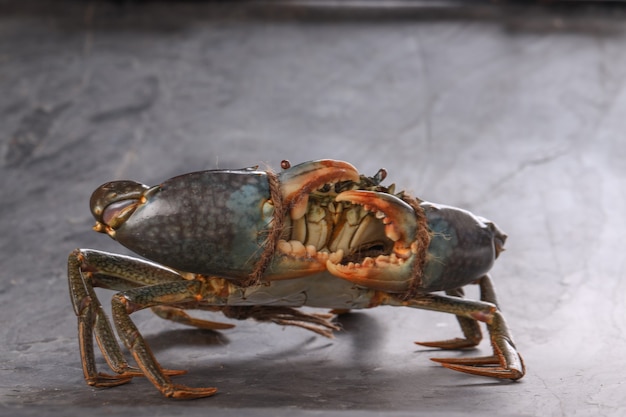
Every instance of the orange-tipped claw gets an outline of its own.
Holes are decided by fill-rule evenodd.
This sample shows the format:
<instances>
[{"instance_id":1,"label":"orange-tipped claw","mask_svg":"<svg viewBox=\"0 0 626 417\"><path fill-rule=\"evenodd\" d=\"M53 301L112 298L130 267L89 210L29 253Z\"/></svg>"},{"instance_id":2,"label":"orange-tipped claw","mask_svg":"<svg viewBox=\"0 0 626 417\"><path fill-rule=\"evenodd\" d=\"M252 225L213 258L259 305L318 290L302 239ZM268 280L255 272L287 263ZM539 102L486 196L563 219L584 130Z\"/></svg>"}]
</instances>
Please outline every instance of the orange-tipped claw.
<instances>
[{"instance_id":1,"label":"orange-tipped claw","mask_svg":"<svg viewBox=\"0 0 626 417\"><path fill-rule=\"evenodd\" d=\"M127 370L119 374L115 374L113 375L100 372L98 373L96 378L87 379L88 386L89 385L101 388L110 388L128 383L135 377L144 377L145 375L142 371L137 368L129 367ZM178 376L186 374L187 370L180 370L162 369L163 373L168 376Z\"/></svg>"},{"instance_id":2,"label":"orange-tipped claw","mask_svg":"<svg viewBox=\"0 0 626 417\"><path fill-rule=\"evenodd\" d=\"M405 292L414 284L417 244L415 240L418 226L415 212L411 206L399 198L386 193L363 190L352 190L342 192L336 197L336 201L362 205L366 211L375 213L376 218L380 219L384 226L385 235L393 244L393 253L364 258L362 262L342 264L342 256L329 258L325 265L330 274L349 281L372 289L395 293Z\"/></svg>"},{"instance_id":3,"label":"orange-tipped claw","mask_svg":"<svg viewBox=\"0 0 626 417\"><path fill-rule=\"evenodd\" d=\"M284 203L290 208L291 216L294 219L299 219L305 214L310 193L328 183L335 183L341 181L351 181L358 182L359 178L359 174L355 167L347 162L327 159L307 162L291 167L279 174Z\"/></svg>"},{"instance_id":4,"label":"orange-tipped claw","mask_svg":"<svg viewBox=\"0 0 626 417\"><path fill-rule=\"evenodd\" d=\"M131 375L126 373L122 374L118 374L112 375L99 372L95 378L87 378L86 381L88 385L93 386L100 388L106 388L113 387L125 384L131 381L135 375Z\"/></svg>"},{"instance_id":5,"label":"orange-tipped claw","mask_svg":"<svg viewBox=\"0 0 626 417\"><path fill-rule=\"evenodd\" d=\"M214 395L217 391L217 389L212 387L202 388L195 388L189 387L182 385L174 385L168 389L164 389L162 392L165 396L177 399L192 399L203 398L208 397Z\"/></svg>"},{"instance_id":6,"label":"orange-tipped claw","mask_svg":"<svg viewBox=\"0 0 626 417\"><path fill-rule=\"evenodd\" d=\"M471 348L476 346L476 342L465 338L455 338L453 339L443 340L439 341L427 342L414 342L415 344L426 347L448 350L466 349Z\"/></svg>"},{"instance_id":7,"label":"orange-tipped claw","mask_svg":"<svg viewBox=\"0 0 626 417\"><path fill-rule=\"evenodd\" d=\"M189 372L186 370L176 370L166 369L162 369L163 373L168 376L178 376L187 374Z\"/></svg>"},{"instance_id":8,"label":"orange-tipped claw","mask_svg":"<svg viewBox=\"0 0 626 417\"><path fill-rule=\"evenodd\" d=\"M525 375L522 371L514 369L508 369L501 367L486 367L466 365L458 365L442 363L443 366L449 369L469 374L495 378L516 380L521 378Z\"/></svg>"},{"instance_id":9,"label":"orange-tipped claw","mask_svg":"<svg viewBox=\"0 0 626 417\"><path fill-rule=\"evenodd\" d=\"M431 358L432 361L436 362L449 369L469 374L495 378L516 380L521 378L525 375L525 370L522 358L518 354L519 363L507 366L503 357L501 357L495 356L468 358Z\"/></svg>"},{"instance_id":10,"label":"orange-tipped claw","mask_svg":"<svg viewBox=\"0 0 626 417\"><path fill-rule=\"evenodd\" d=\"M469 374L495 378L516 380L522 378L525 373L525 366L522 358L517 351L502 315L499 311L496 311L487 325L491 336L491 342L493 350L493 355L482 357L450 358L430 358L434 361L449 369ZM457 339L456 343L454 339L449 341L427 343L422 345L437 347L441 347L447 343L453 345L460 342L464 339Z\"/></svg>"},{"instance_id":11,"label":"orange-tipped claw","mask_svg":"<svg viewBox=\"0 0 626 417\"><path fill-rule=\"evenodd\" d=\"M496 365L500 364L499 359L495 356L486 356L482 357L460 358L429 358L433 361L441 364L445 366L446 364L455 365L477 366L478 365Z\"/></svg>"},{"instance_id":12,"label":"orange-tipped claw","mask_svg":"<svg viewBox=\"0 0 626 417\"><path fill-rule=\"evenodd\" d=\"M377 212L377 215L381 215L385 226L385 232L388 238L394 242L394 250L399 257L407 258L411 252L411 244L414 242L418 227L416 216L412 207L398 197L385 193L363 190L352 190L343 192L336 197L336 201L363 205L366 210Z\"/></svg>"},{"instance_id":13,"label":"orange-tipped claw","mask_svg":"<svg viewBox=\"0 0 626 417\"><path fill-rule=\"evenodd\" d=\"M125 377L127 376L131 378L134 377L141 377L146 376L141 369L134 367L128 367L125 371L117 375L117 377ZM186 370L182 370L162 369L164 374L170 376L178 376L183 375L189 372Z\"/></svg>"}]
</instances>

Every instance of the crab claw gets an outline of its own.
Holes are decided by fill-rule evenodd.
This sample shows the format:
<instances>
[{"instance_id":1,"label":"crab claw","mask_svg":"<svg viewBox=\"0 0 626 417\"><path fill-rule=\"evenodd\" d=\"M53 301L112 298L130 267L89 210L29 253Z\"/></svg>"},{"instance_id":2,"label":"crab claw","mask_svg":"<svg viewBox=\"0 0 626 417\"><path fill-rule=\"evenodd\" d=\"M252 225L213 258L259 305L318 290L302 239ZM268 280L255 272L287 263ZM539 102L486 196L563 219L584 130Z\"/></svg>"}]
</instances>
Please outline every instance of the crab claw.
<instances>
[{"instance_id":1,"label":"crab claw","mask_svg":"<svg viewBox=\"0 0 626 417\"><path fill-rule=\"evenodd\" d=\"M416 261L417 243L415 239L418 227L417 220L413 208L399 198L387 193L361 190L353 190L340 193L335 200L339 202L347 202L362 205L365 210L375 212L375 216L383 222L386 236L393 242L392 254L379 255L375 258L367 257L358 263L351 262L346 265L341 264L342 254L330 257L327 262L326 266L329 272L333 275L373 289L389 292L404 292L410 288L414 275L414 265Z\"/></svg>"},{"instance_id":2,"label":"crab claw","mask_svg":"<svg viewBox=\"0 0 626 417\"><path fill-rule=\"evenodd\" d=\"M93 193L90 200L90 207L92 214L96 220L94 230L101 233L106 233L113 237L115 236L115 230L121 226L132 214L145 199L145 194L149 187L145 185L132 181L125 180L121 181L114 181L106 183L97 188Z\"/></svg>"},{"instance_id":3,"label":"crab claw","mask_svg":"<svg viewBox=\"0 0 626 417\"><path fill-rule=\"evenodd\" d=\"M306 162L287 169L279 174L279 178L284 202L290 209L290 214L292 219L296 220L304 216L306 212L310 193L326 184L332 184L341 181L351 181L358 182L360 177L358 172L354 166L346 162L336 160L326 159L321 160Z\"/></svg>"},{"instance_id":4,"label":"crab claw","mask_svg":"<svg viewBox=\"0 0 626 417\"><path fill-rule=\"evenodd\" d=\"M361 178L355 167L346 162L334 160L318 160L299 164L290 168L288 163L283 165L284 170L278 176L284 207L288 208L291 225L297 224L304 225L304 217L307 211L310 193L321 188L326 185L333 185L338 182L345 181L358 182ZM279 240L277 248L278 256L274 257L268 268L268 273L274 279L289 279L324 271L326 262L329 256L327 252L319 252L315 246L310 244L306 246L295 238L291 240Z\"/></svg>"}]
</instances>

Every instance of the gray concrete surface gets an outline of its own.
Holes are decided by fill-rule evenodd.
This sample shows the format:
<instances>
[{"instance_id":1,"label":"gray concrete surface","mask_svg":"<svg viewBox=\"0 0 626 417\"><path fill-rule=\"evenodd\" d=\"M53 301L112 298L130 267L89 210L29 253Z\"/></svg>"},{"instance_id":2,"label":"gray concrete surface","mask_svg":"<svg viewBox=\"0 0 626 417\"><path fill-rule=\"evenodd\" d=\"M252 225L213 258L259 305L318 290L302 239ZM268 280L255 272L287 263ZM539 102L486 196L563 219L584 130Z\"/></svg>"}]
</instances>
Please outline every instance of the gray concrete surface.
<instances>
[{"instance_id":1,"label":"gray concrete surface","mask_svg":"<svg viewBox=\"0 0 626 417\"><path fill-rule=\"evenodd\" d=\"M33 415L224 416L373 416L386 415L621 416L626 414L626 285L623 241L626 234L626 22L617 6L558 8L483 5L386 7L321 7L319 3L282 5L190 2L1 2L0 16L0 415L23 416ZM221 393L212 398L187 402L166 401L145 379L112 389L94 389L84 385L77 346L76 323L67 292L65 265L67 253L78 246L128 253L107 237L92 232L87 202L93 188L108 180L128 178L151 184L186 171L256 165L278 168L282 158L298 162L318 158L344 159L368 174L386 166L391 181L425 199L461 206L494 220L510 235L506 250L493 271L503 309L528 365L527 377L515 384L450 372L427 360L432 356L459 355L417 348L412 342L459 335L453 318L440 314L385 308L351 314L339 320L345 329L330 341L298 329L244 322L223 333L187 329L140 312L136 319L163 365L191 371L178 380L191 386L217 386ZM489 346L484 343L470 355L488 354Z\"/></svg>"}]
</instances>

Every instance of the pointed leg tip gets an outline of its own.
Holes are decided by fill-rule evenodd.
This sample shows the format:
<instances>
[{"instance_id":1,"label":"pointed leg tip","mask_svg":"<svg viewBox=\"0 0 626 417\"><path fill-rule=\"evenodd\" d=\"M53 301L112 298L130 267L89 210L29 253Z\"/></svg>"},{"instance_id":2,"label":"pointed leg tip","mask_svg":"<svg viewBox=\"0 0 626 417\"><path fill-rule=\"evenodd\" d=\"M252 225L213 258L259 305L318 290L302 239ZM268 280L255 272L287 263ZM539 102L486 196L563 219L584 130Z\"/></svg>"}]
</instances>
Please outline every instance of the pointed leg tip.
<instances>
[{"instance_id":1,"label":"pointed leg tip","mask_svg":"<svg viewBox=\"0 0 626 417\"><path fill-rule=\"evenodd\" d=\"M134 368L119 375L121 377L128 377L129 379L133 377L144 377L145 375L140 369ZM189 372L186 370L164 369L162 369L163 374L167 376L178 376L187 374Z\"/></svg>"},{"instance_id":2,"label":"pointed leg tip","mask_svg":"<svg viewBox=\"0 0 626 417\"><path fill-rule=\"evenodd\" d=\"M442 364L446 368L460 372L466 373L474 375L482 376L500 379L518 380L524 376L520 371L513 369L507 369L498 367L490 368L486 368L476 367L464 365Z\"/></svg>"},{"instance_id":3,"label":"pointed leg tip","mask_svg":"<svg viewBox=\"0 0 626 417\"><path fill-rule=\"evenodd\" d=\"M170 390L163 391L163 394L167 397L186 400L190 399L194 399L203 398L215 395L218 391L215 387L198 388L194 388L181 385L176 385Z\"/></svg>"},{"instance_id":4,"label":"pointed leg tip","mask_svg":"<svg viewBox=\"0 0 626 417\"><path fill-rule=\"evenodd\" d=\"M178 376L187 374L189 372L186 370L177 370L167 369L163 369L163 373L168 376Z\"/></svg>"},{"instance_id":5,"label":"pointed leg tip","mask_svg":"<svg viewBox=\"0 0 626 417\"><path fill-rule=\"evenodd\" d=\"M424 347L435 349L442 349L446 350L446 349L445 345L440 342L423 342L415 341L414 344Z\"/></svg>"},{"instance_id":6,"label":"pointed leg tip","mask_svg":"<svg viewBox=\"0 0 626 417\"><path fill-rule=\"evenodd\" d=\"M430 358L430 360L441 364L462 365L474 367L478 366L495 365L499 365L500 363L499 359L494 356L490 356L486 357L474 357L446 358Z\"/></svg>"},{"instance_id":7,"label":"pointed leg tip","mask_svg":"<svg viewBox=\"0 0 626 417\"><path fill-rule=\"evenodd\" d=\"M414 344L421 346L446 350L455 350L473 348L478 344L476 342L466 339L456 338L458 339L442 340L443 341L423 342L415 341Z\"/></svg>"},{"instance_id":8,"label":"pointed leg tip","mask_svg":"<svg viewBox=\"0 0 626 417\"><path fill-rule=\"evenodd\" d=\"M103 373L99 373L96 377L92 378L88 378L86 381L89 386L100 388L107 388L114 387L128 383L132 380L135 375L125 374L121 374L111 375Z\"/></svg>"},{"instance_id":9,"label":"pointed leg tip","mask_svg":"<svg viewBox=\"0 0 626 417\"><path fill-rule=\"evenodd\" d=\"M524 371L522 370L512 368L508 369L500 366L483 366L486 365L490 365L487 362L481 363L480 362L473 365L458 363L444 359L433 358L432 360L439 363L445 368L459 372L474 375L501 379L520 380L524 375Z\"/></svg>"}]
</instances>

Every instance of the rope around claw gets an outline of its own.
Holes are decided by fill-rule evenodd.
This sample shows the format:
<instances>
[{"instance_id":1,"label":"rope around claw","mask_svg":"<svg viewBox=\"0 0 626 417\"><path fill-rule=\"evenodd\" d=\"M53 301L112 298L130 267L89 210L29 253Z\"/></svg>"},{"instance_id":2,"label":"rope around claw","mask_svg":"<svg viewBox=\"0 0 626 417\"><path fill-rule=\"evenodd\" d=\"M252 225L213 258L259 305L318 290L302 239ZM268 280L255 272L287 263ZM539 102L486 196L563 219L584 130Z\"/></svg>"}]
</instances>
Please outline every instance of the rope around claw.
<instances>
[{"instance_id":1,"label":"rope around claw","mask_svg":"<svg viewBox=\"0 0 626 417\"><path fill-rule=\"evenodd\" d=\"M415 213L417 224L418 223L416 240L418 243L416 257L416 261L413 266L413 276L408 290L398 298L406 301L413 298L417 295L422 284L423 273L429 246L432 234L428 226L428 221L424 210L420 205L421 201L407 194L403 194L400 198L412 207Z\"/></svg>"},{"instance_id":2,"label":"rope around claw","mask_svg":"<svg viewBox=\"0 0 626 417\"><path fill-rule=\"evenodd\" d=\"M280 190L280 183L276 174L270 170L266 172L269 184L270 197L271 201L274 206L274 210L272 222L272 226L263 244L264 250L256 264L252 273L249 275L247 280L240 284L243 287L248 287L259 284L276 251L277 245L283 231L288 208L284 207L282 194Z\"/></svg>"}]
</instances>

